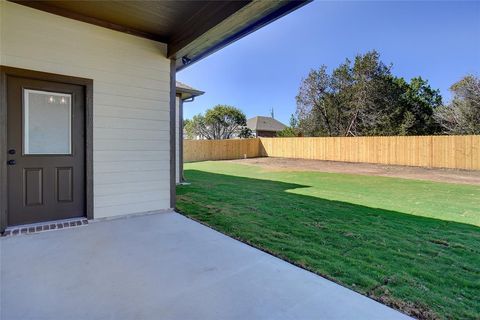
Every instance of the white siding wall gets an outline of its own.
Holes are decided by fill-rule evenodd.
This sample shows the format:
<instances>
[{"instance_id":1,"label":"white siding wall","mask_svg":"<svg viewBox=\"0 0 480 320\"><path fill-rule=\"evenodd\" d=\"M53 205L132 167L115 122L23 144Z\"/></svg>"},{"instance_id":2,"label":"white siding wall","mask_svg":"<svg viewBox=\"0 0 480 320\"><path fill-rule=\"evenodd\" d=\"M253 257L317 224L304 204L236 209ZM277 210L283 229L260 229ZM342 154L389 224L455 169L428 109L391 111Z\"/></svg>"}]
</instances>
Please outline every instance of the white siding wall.
<instances>
[{"instance_id":1,"label":"white siding wall","mask_svg":"<svg viewBox=\"0 0 480 320\"><path fill-rule=\"evenodd\" d=\"M168 208L170 204L169 157L169 116L170 64L166 56L166 45L43 12L16 4L0 0L0 64L8 66L94 79L94 218L128 214Z\"/></svg>"}]
</instances>

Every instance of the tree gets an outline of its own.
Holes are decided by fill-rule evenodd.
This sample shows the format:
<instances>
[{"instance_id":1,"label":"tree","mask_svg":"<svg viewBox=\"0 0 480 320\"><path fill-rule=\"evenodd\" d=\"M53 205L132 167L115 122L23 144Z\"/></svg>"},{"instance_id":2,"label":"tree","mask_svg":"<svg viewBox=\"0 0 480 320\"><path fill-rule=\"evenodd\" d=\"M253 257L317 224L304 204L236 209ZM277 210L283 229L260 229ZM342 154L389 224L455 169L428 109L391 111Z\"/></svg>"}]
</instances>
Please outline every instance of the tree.
<instances>
[{"instance_id":1,"label":"tree","mask_svg":"<svg viewBox=\"0 0 480 320\"><path fill-rule=\"evenodd\" d=\"M251 129L247 127L242 127L238 136L240 138L244 139L251 138L253 137L253 133Z\"/></svg>"},{"instance_id":2,"label":"tree","mask_svg":"<svg viewBox=\"0 0 480 320\"><path fill-rule=\"evenodd\" d=\"M397 79L398 82L403 82L400 86L402 90L402 96L398 107L403 113L402 121L400 125L400 129L399 134L404 135L423 135L437 133L440 131L440 127L436 121L434 115L435 110L439 108L442 104L442 98L438 89L436 90L432 89L428 83L428 81L421 78L421 77L411 78L410 83L406 83L403 78Z\"/></svg>"},{"instance_id":3,"label":"tree","mask_svg":"<svg viewBox=\"0 0 480 320\"><path fill-rule=\"evenodd\" d=\"M436 110L435 117L441 126L444 133L451 134L480 134L480 78L472 75L467 75L459 81L452 85L450 89L452 91L453 97L451 103Z\"/></svg>"},{"instance_id":4,"label":"tree","mask_svg":"<svg viewBox=\"0 0 480 320\"><path fill-rule=\"evenodd\" d=\"M379 54L374 50L363 55L357 55L351 68L351 73L349 76L352 80L349 87L345 89L350 91L349 96L351 99L347 101L349 106L346 110L348 121L347 127L344 134L354 136L361 134L378 134L378 127L385 112L383 112L386 107L386 103L390 93L390 66L386 66L379 58Z\"/></svg>"},{"instance_id":5,"label":"tree","mask_svg":"<svg viewBox=\"0 0 480 320\"><path fill-rule=\"evenodd\" d=\"M397 78L391 74L391 65L383 64L377 51L370 51L363 55L357 55L353 62L347 59L329 74L326 66L322 66L317 70L311 70L307 77L303 79L297 97L297 113L300 132L307 136L337 136L431 134L439 130L433 117L433 110L441 104L441 97L438 90L433 90L426 81L420 78L413 78L409 84L402 78Z\"/></svg>"},{"instance_id":6,"label":"tree","mask_svg":"<svg viewBox=\"0 0 480 320\"><path fill-rule=\"evenodd\" d=\"M298 128L298 121L293 114L292 114L290 118L290 125L279 132L277 134L278 137L296 137L301 136L300 132Z\"/></svg>"},{"instance_id":7,"label":"tree","mask_svg":"<svg viewBox=\"0 0 480 320\"><path fill-rule=\"evenodd\" d=\"M192 118L186 127L187 135L189 131L194 136L200 136L209 140L231 139L233 135L240 127L246 126L246 116L242 111L232 106L224 105L216 105L215 107L206 111L205 115L199 114Z\"/></svg>"},{"instance_id":8,"label":"tree","mask_svg":"<svg viewBox=\"0 0 480 320\"><path fill-rule=\"evenodd\" d=\"M194 124L194 122L193 121L189 119L185 119L183 124L184 128L184 131L187 139L195 139L196 135Z\"/></svg>"},{"instance_id":9,"label":"tree","mask_svg":"<svg viewBox=\"0 0 480 320\"><path fill-rule=\"evenodd\" d=\"M378 111L381 113L374 127L373 134L386 135L425 135L438 133L440 129L434 117L434 111L442 105L442 98L438 90L432 89L426 80L422 79L421 77L413 78L408 82L403 78L398 78L394 76L390 76L385 79L386 88L383 92L383 109Z\"/></svg>"},{"instance_id":10,"label":"tree","mask_svg":"<svg viewBox=\"0 0 480 320\"><path fill-rule=\"evenodd\" d=\"M298 124L301 131L308 136L329 136L340 135L338 126L340 125L338 117L340 106L334 107L331 103L334 89L332 85L332 78L327 72L327 67L323 65L317 70L311 70L307 77L303 79L298 94L296 98L297 102L297 108L296 115L298 119Z\"/></svg>"}]
</instances>

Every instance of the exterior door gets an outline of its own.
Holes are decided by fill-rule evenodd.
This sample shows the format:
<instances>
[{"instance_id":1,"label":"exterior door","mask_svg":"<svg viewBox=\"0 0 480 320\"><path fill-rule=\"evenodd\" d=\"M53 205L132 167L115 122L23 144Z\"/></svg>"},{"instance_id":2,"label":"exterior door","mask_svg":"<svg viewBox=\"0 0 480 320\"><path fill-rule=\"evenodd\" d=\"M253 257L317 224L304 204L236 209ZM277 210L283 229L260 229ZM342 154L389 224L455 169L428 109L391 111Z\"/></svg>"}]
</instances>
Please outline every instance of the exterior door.
<instances>
[{"instance_id":1,"label":"exterior door","mask_svg":"<svg viewBox=\"0 0 480 320\"><path fill-rule=\"evenodd\" d=\"M8 197L7 222L9 226L63 219L86 216L85 173L85 94L83 86L9 76L7 82L7 187Z\"/></svg>"}]
</instances>

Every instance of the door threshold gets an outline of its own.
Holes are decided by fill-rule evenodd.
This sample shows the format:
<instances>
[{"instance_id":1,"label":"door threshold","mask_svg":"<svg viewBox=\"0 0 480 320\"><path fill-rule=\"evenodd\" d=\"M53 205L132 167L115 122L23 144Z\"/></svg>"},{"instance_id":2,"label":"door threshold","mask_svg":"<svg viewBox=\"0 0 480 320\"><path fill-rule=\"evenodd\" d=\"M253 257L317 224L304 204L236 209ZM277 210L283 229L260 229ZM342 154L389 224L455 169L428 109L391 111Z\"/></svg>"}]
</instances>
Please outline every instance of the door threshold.
<instances>
[{"instance_id":1,"label":"door threshold","mask_svg":"<svg viewBox=\"0 0 480 320\"><path fill-rule=\"evenodd\" d=\"M61 220L49 221L45 222L37 223L22 225L8 227L1 236L12 236L37 233L48 231L58 230L63 229L75 227L79 226L88 225L88 220L84 217L80 217L78 218L67 219Z\"/></svg>"}]
</instances>

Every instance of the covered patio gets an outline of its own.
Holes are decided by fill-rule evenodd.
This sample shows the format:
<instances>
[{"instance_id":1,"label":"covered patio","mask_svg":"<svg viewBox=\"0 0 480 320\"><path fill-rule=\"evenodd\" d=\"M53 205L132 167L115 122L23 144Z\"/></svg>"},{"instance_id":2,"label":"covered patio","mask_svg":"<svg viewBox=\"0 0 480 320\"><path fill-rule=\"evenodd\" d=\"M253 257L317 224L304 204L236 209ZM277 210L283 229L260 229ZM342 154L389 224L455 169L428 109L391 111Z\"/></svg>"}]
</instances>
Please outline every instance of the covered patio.
<instances>
[{"instance_id":1,"label":"covered patio","mask_svg":"<svg viewBox=\"0 0 480 320\"><path fill-rule=\"evenodd\" d=\"M165 319L409 319L405 315L325 279L226 236L174 212L169 211L146 215L94 222L86 226L40 233L1 238L0 245L1 319Z\"/></svg>"},{"instance_id":2,"label":"covered patio","mask_svg":"<svg viewBox=\"0 0 480 320\"><path fill-rule=\"evenodd\" d=\"M0 320L136 319L407 319L402 314L354 292L210 229L175 212L177 141L176 73L207 56L304 5L307 1L36 1L0 1L0 233L8 236L0 238ZM12 228L42 229L49 225L65 223L71 219L81 219L83 225L66 229L10 236Z\"/></svg>"}]
</instances>

